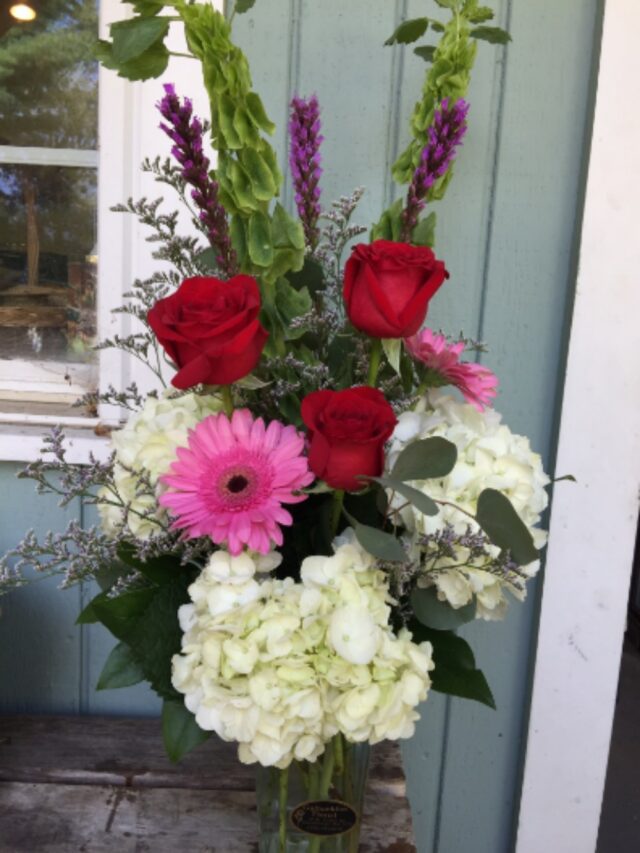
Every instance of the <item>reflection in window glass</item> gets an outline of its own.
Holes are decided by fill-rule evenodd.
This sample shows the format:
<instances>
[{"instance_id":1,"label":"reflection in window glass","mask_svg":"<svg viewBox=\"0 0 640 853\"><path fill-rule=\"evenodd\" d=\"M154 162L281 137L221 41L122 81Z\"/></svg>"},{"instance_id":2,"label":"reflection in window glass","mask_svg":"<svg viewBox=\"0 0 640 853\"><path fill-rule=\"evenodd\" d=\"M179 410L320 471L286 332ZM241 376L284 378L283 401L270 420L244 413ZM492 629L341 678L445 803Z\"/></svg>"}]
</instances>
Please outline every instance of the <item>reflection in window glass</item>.
<instances>
[{"instance_id":1,"label":"reflection in window glass","mask_svg":"<svg viewBox=\"0 0 640 853\"><path fill-rule=\"evenodd\" d=\"M95 336L95 260L94 253L95 235L96 172L92 169L38 166L6 166L0 169L0 358L31 358L65 360L83 360L88 355Z\"/></svg>"},{"instance_id":2,"label":"reflection in window glass","mask_svg":"<svg viewBox=\"0 0 640 853\"><path fill-rule=\"evenodd\" d=\"M37 5L38 15L34 22L12 26L0 39L0 146L29 146L80 149L95 149L97 128L97 64L92 56L98 29L96 0L45 0Z\"/></svg>"},{"instance_id":3,"label":"reflection in window glass","mask_svg":"<svg viewBox=\"0 0 640 853\"><path fill-rule=\"evenodd\" d=\"M37 5L38 16L32 23L13 26L0 37L0 360L21 359L84 361L93 358L91 349L95 336L96 172L85 152L97 148L97 65L92 56L98 26L95 0L44 0Z\"/></svg>"}]
</instances>

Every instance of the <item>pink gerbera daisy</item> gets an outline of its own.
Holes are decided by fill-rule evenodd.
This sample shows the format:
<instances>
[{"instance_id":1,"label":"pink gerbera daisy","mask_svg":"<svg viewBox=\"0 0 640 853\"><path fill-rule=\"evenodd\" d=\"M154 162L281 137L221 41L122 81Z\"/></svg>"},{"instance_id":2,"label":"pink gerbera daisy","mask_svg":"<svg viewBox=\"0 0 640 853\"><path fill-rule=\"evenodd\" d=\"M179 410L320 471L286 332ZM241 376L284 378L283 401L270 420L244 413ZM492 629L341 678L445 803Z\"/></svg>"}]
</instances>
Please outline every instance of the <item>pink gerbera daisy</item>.
<instances>
[{"instance_id":1,"label":"pink gerbera daisy","mask_svg":"<svg viewBox=\"0 0 640 853\"><path fill-rule=\"evenodd\" d=\"M315 477L309 470L307 458L302 455L305 438L294 428L273 420L267 427L261 418L254 419L248 409L234 411L231 420L223 413L208 416L190 432L188 446L177 449L178 459L172 464L170 473L160 479L171 489L160 497L160 503L169 509L175 517L173 529L183 529L189 538L208 536L217 544L227 543L230 553L237 556L245 545L256 552L267 553L273 544L282 545L283 535L279 525L290 525L293 517L281 504L301 502L307 496L294 493L311 482Z\"/></svg>"},{"instance_id":2,"label":"pink gerbera daisy","mask_svg":"<svg viewBox=\"0 0 640 853\"><path fill-rule=\"evenodd\" d=\"M405 339L405 345L409 353L416 359L420 361L441 380L442 384L451 384L458 388L466 400L479 411L490 405L497 392L498 379L489 369L478 364L459 361L465 346L464 342L449 345L444 335L434 334L432 330L425 328L412 337Z\"/></svg>"}]
</instances>

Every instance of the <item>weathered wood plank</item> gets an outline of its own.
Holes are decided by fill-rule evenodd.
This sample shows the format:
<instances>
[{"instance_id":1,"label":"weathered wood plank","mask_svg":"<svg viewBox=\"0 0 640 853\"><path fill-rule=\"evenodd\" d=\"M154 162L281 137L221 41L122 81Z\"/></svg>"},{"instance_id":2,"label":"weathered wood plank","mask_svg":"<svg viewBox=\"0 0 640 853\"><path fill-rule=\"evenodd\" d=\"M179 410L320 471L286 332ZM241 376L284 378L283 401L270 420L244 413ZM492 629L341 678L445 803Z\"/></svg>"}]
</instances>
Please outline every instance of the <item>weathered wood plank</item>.
<instances>
[{"instance_id":1,"label":"weathered wood plank","mask_svg":"<svg viewBox=\"0 0 640 853\"><path fill-rule=\"evenodd\" d=\"M165 853L187 850L191 853L245 853L258 850L255 793L239 791L217 791L175 788L151 788L135 789L97 785L57 785L13 782L0 784L0 853L31 853L41 850L53 853L139 853L146 851ZM388 795L371 790L368 795L363 822L361 853L417 853L412 837L408 802L404 800L390 804Z\"/></svg>"},{"instance_id":2,"label":"weathered wood plank","mask_svg":"<svg viewBox=\"0 0 640 853\"><path fill-rule=\"evenodd\" d=\"M166 787L250 791L254 789L254 767L239 764L234 744L225 743L214 737L176 764L169 762L163 747L159 720L97 717L0 716L0 781L111 785L133 787ZM406 791L398 744L386 742L375 747L372 753L370 777L372 789L402 798Z\"/></svg>"},{"instance_id":3,"label":"weathered wood plank","mask_svg":"<svg viewBox=\"0 0 640 853\"><path fill-rule=\"evenodd\" d=\"M213 738L177 765L171 764L163 753L158 720L67 717L30 717L0 716L0 853L31 853L40 849L52 853L107 853L111 851L169 853L186 848L194 853L234 853L257 850L254 768L238 763L234 746ZM387 743L374 748L363 822L362 853L415 853L410 812L397 744Z\"/></svg>"}]
</instances>

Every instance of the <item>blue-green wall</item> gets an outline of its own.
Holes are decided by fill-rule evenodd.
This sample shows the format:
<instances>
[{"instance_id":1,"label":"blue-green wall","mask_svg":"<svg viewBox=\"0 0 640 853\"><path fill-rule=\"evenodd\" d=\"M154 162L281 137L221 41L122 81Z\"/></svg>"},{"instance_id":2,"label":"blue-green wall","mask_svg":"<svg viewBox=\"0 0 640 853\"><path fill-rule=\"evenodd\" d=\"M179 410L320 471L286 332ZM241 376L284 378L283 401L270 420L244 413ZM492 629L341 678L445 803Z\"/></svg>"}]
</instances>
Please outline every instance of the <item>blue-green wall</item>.
<instances>
[{"instance_id":1,"label":"blue-green wall","mask_svg":"<svg viewBox=\"0 0 640 853\"><path fill-rule=\"evenodd\" d=\"M571 262L585 142L588 135L590 82L600 0L498 0L498 21L509 28L514 40L507 51L481 44L471 94L470 129L447 200L438 207L438 254L446 260L452 278L433 301L430 324L484 339L491 349L486 361L501 378L499 406L511 428L531 435L534 446L550 458L566 311L572 288ZM323 202L360 185L368 187L358 218L368 224L394 196L387 168L406 141L408 117L419 90L425 65L408 50L381 46L401 18L439 13L434 2L412 0L257 0L254 12L238 20L238 35L251 57L255 82L278 126L277 144L283 152L288 97L293 93L317 93L323 108L324 155ZM476 624L466 630L494 690L499 711L435 695L427 701L417 736L405 746L405 757L420 853L504 853L511 849L522 751L536 589L525 606L513 606L504 624ZM147 713L158 710L156 699L140 688L96 694L92 687L112 643L101 629L73 627L74 616L91 590L56 592L54 583L45 581L0 600L0 711ZM10 546L26 528L57 529L81 509L77 505L63 514L51 500L35 497L29 483L14 480L15 464L0 465L0 551Z\"/></svg>"}]
</instances>

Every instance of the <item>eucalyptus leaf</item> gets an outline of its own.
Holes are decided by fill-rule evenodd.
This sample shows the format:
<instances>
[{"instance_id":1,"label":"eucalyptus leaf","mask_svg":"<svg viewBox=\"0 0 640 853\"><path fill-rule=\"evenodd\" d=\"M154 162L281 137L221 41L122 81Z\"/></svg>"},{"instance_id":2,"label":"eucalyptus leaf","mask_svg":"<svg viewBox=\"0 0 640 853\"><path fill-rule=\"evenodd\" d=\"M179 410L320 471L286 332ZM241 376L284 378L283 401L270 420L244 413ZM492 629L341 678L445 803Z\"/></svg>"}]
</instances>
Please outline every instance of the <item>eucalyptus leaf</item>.
<instances>
[{"instance_id":1,"label":"eucalyptus leaf","mask_svg":"<svg viewBox=\"0 0 640 853\"><path fill-rule=\"evenodd\" d=\"M125 643L118 643L109 654L96 685L97 690L122 688L134 685L144 680L144 671L135 659L130 648Z\"/></svg>"},{"instance_id":2,"label":"eucalyptus leaf","mask_svg":"<svg viewBox=\"0 0 640 853\"><path fill-rule=\"evenodd\" d=\"M370 478L385 488L392 489L412 503L419 511L428 516L434 516L438 514L439 508L435 501L420 491L393 477L378 477L376 478Z\"/></svg>"},{"instance_id":3,"label":"eucalyptus leaf","mask_svg":"<svg viewBox=\"0 0 640 853\"><path fill-rule=\"evenodd\" d=\"M196 723L194 715L188 711L181 700L164 700L162 711L162 733L166 752L172 762L177 762L186 754L205 741L211 736L211 732L202 730Z\"/></svg>"},{"instance_id":4,"label":"eucalyptus leaf","mask_svg":"<svg viewBox=\"0 0 640 853\"><path fill-rule=\"evenodd\" d=\"M509 551L513 560L523 566L539 558L539 553L534 544L530 531L518 515L508 498L500 492L494 489L484 489L478 499L476 513L476 520L495 545L502 549Z\"/></svg>"},{"instance_id":5,"label":"eucalyptus leaf","mask_svg":"<svg viewBox=\"0 0 640 853\"><path fill-rule=\"evenodd\" d=\"M492 27L480 26L471 30L470 35L473 38L485 41L492 44L499 44L506 45L511 39L510 34L501 28L497 27Z\"/></svg>"},{"instance_id":6,"label":"eucalyptus leaf","mask_svg":"<svg viewBox=\"0 0 640 853\"><path fill-rule=\"evenodd\" d=\"M475 596L469 604L459 608L454 608L446 601L441 601L438 597L436 586L426 588L415 588L410 597L410 602L415 616L424 626L437 630L454 630L464 624L473 620L476 614L476 601Z\"/></svg>"},{"instance_id":7,"label":"eucalyptus leaf","mask_svg":"<svg viewBox=\"0 0 640 853\"><path fill-rule=\"evenodd\" d=\"M457 450L455 445L442 437L436 436L409 443L399 455L391 473L392 478L403 482L408 481L441 478L447 476L455 465L457 457Z\"/></svg>"},{"instance_id":8,"label":"eucalyptus leaf","mask_svg":"<svg viewBox=\"0 0 640 853\"><path fill-rule=\"evenodd\" d=\"M388 46L395 44L406 44L411 43L419 39L427 30L430 20L426 17L421 17L402 22L384 44Z\"/></svg>"},{"instance_id":9,"label":"eucalyptus leaf","mask_svg":"<svg viewBox=\"0 0 640 853\"><path fill-rule=\"evenodd\" d=\"M385 561L402 562L406 562L406 554L399 540L393 535L373 527L356 522L355 519L349 518L353 525L356 537L361 546L372 555L377 558Z\"/></svg>"}]
</instances>

